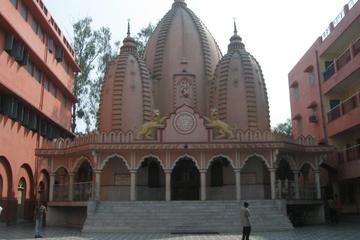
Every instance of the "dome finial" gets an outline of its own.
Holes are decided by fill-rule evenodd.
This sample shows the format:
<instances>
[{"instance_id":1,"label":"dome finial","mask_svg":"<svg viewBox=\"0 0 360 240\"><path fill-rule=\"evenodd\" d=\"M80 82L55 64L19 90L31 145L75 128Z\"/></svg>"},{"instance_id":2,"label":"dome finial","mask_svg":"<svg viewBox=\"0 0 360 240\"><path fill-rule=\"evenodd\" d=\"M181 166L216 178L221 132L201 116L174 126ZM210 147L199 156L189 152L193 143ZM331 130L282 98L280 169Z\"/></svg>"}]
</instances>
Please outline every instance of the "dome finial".
<instances>
[{"instance_id":1,"label":"dome finial","mask_svg":"<svg viewBox=\"0 0 360 240\"><path fill-rule=\"evenodd\" d=\"M127 35L129 38L131 34L130 31L130 19L128 19L128 28Z\"/></svg>"},{"instance_id":2,"label":"dome finial","mask_svg":"<svg viewBox=\"0 0 360 240\"><path fill-rule=\"evenodd\" d=\"M234 35L237 35L237 28L236 24L236 20L234 17L233 21L234 19Z\"/></svg>"}]
</instances>

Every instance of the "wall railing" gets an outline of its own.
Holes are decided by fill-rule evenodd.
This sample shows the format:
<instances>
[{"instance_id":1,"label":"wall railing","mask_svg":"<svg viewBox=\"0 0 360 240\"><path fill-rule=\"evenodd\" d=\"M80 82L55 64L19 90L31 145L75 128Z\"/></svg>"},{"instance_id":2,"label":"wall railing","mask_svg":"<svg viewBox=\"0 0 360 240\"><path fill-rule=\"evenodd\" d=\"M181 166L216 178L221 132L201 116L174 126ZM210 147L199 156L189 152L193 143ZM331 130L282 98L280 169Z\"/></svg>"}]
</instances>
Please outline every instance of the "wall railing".
<instances>
[{"instance_id":1,"label":"wall railing","mask_svg":"<svg viewBox=\"0 0 360 240\"><path fill-rule=\"evenodd\" d=\"M333 121L337 119L351 111L356 108L359 107L360 103L360 91L359 89L356 93L343 101L342 101L336 106L331 109L327 114L328 119L328 123Z\"/></svg>"}]
</instances>

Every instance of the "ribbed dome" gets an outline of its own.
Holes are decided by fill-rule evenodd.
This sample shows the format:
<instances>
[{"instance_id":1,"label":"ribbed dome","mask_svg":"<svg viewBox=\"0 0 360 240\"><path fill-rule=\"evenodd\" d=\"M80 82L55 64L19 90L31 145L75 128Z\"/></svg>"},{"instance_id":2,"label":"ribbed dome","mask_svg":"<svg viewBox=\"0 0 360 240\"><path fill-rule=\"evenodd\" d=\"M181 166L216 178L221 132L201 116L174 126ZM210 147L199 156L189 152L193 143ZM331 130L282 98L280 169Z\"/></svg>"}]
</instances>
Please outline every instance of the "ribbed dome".
<instances>
[{"instance_id":1,"label":"ribbed dome","mask_svg":"<svg viewBox=\"0 0 360 240\"><path fill-rule=\"evenodd\" d=\"M241 37L237 35L236 24L234 34L231 38L227 54L221 60L216 68L214 81L213 81L210 94L211 99L210 105L218 108L220 119L243 130L251 129L268 130L270 129L269 111L267 93L266 87L260 65L252 55L246 51L243 43Z\"/></svg>"},{"instance_id":2,"label":"ribbed dome","mask_svg":"<svg viewBox=\"0 0 360 240\"><path fill-rule=\"evenodd\" d=\"M153 107L151 84L149 77L149 73L145 64L138 55L135 42L128 31L128 35L124 40L120 51L120 55L110 64L105 75L100 98L99 116L99 130L104 131L121 130L125 132L137 129L145 122L150 120L151 118Z\"/></svg>"},{"instance_id":3,"label":"ribbed dome","mask_svg":"<svg viewBox=\"0 0 360 240\"><path fill-rule=\"evenodd\" d=\"M175 110L175 108L185 103L192 107L202 114L207 114L209 107L209 84L216 66L221 57L221 53L217 44L212 36L200 19L188 8L184 0L175 0L171 9L163 18L158 25L150 38L145 51L145 61L150 70L153 78L154 98L155 108L159 109L161 113L165 115Z\"/></svg>"}]
</instances>

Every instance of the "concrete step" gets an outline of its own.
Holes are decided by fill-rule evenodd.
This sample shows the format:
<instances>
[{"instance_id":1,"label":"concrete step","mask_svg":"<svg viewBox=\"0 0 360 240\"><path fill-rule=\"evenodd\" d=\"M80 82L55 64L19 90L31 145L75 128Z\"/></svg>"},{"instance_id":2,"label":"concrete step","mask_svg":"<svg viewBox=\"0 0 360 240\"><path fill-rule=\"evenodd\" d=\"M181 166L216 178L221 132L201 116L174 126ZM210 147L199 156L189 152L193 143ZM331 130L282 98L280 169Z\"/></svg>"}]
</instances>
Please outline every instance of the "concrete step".
<instances>
[{"instance_id":1,"label":"concrete step","mask_svg":"<svg viewBox=\"0 0 360 240\"><path fill-rule=\"evenodd\" d=\"M107 202L89 202L87 218L83 227L83 232L239 232L241 229L239 212L243 203L236 201L185 201L163 202L159 201L129 202ZM284 212L280 210L279 206L284 206L285 202L268 200L255 200L249 201L250 207L252 227L255 231L278 230L287 230L292 229L292 225Z\"/></svg>"}]
</instances>

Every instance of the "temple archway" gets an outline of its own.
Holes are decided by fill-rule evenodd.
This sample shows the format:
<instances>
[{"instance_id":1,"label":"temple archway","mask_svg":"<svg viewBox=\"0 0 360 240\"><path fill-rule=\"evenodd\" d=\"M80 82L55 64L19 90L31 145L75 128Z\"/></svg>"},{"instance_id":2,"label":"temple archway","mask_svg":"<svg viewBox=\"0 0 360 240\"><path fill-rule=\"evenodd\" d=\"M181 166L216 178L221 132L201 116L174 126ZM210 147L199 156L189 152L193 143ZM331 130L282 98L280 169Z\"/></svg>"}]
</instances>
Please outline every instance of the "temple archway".
<instances>
[{"instance_id":1,"label":"temple archway","mask_svg":"<svg viewBox=\"0 0 360 240\"><path fill-rule=\"evenodd\" d=\"M117 155L114 155L104 161L104 165L103 170L101 176L101 188L100 199L103 201L130 201L130 175L126 160L121 157Z\"/></svg>"},{"instance_id":2,"label":"temple archway","mask_svg":"<svg viewBox=\"0 0 360 240\"><path fill-rule=\"evenodd\" d=\"M311 165L307 163L304 163L300 169L299 176L299 182L300 198L303 199L316 199L316 189L314 173Z\"/></svg>"},{"instance_id":3,"label":"temple archway","mask_svg":"<svg viewBox=\"0 0 360 240\"><path fill-rule=\"evenodd\" d=\"M207 200L236 200L235 174L234 170L229 160L225 157L220 156L214 158L211 162L207 171L206 177L207 193Z\"/></svg>"},{"instance_id":4,"label":"temple archway","mask_svg":"<svg viewBox=\"0 0 360 240\"><path fill-rule=\"evenodd\" d=\"M63 167L61 167L56 170L55 175L54 194L54 201L67 201L69 198L69 174L67 169Z\"/></svg>"},{"instance_id":5,"label":"temple archway","mask_svg":"<svg viewBox=\"0 0 360 240\"><path fill-rule=\"evenodd\" d=\"M154 201L165 200L165 174L163 169L158 159L154 157L146 157L141 163L141 164L137 171L137 177L136 181L137 187L136 186L137 192L137 200L143 201L152 200Z\"/></svg>"},{"instance_id":6,"label":"temple archway","mask_svg":"<svg viewBox=\"0 0 360 240\"><path fill-rule=\"evenodd\" d=\"M254 155L247 160L241 171L241 195L242 199L271 199L270 175L269 171L265 163L264 159L258 156Z\"/></svg>"},{"instance_id":7,"label":"temple archway","mask_svg":"<svg viewBox=\"0 0 360 240\"><path fill-rule=\"evenodd\" d=\"M278 165L276 173L276 179L277 189L278 195L280 199L291 199L295 198L295 191L294 174L289 163L285 158L281 158L278 163Z\"/></svg>"},{"instance_id":8,"label":"temple archway","mask_svg":"<svg viewBox=\"0 0 360 240\"><path fill-rule=\"evenodd\" d=\"M46 171L48 170L42 169L40 173L39 179L38 194L39 194L38 198L41 202L42 201L48 202L49 198L49 182L50 178L49 177L49 173Z\"/></svg>"},{"instance_id":9,"label":"temple archway","mask_svg":"<svg viewBox=\"0 0 360 240\"><path fill-rule=\"evenodd\" d=\"M17 215L18 219L24 219L25 217L25 202L26 198L27 186L26 181L24 177L22 177L19 181L17 189Z\"/></svg>"},{"instance_id":10,"label":"temple archway","mask_svg":"<svg viewBox=\"0 0 360 240\"><path fill-rule=\"evenodd\" d=\"M93 179L93 172L92 167L89 161L85 160L84 160L77 169L77 171L75 175L74 184L74 189L73 187L74 194L73 196L75 201L88 201L91 197L92 193Z\"/></svg>"},{"instance_id":11,"label":"temple archway","mask_svg":"<svg viewBox=\"0 0 360 240\"><path fill-rule=\"evenodd\" d=\"M171 200L199 200L200 175L199 171L194 162L191 158L187 157L183 157L177 161L171 175Z\"/></svg>"}]
</instances>

